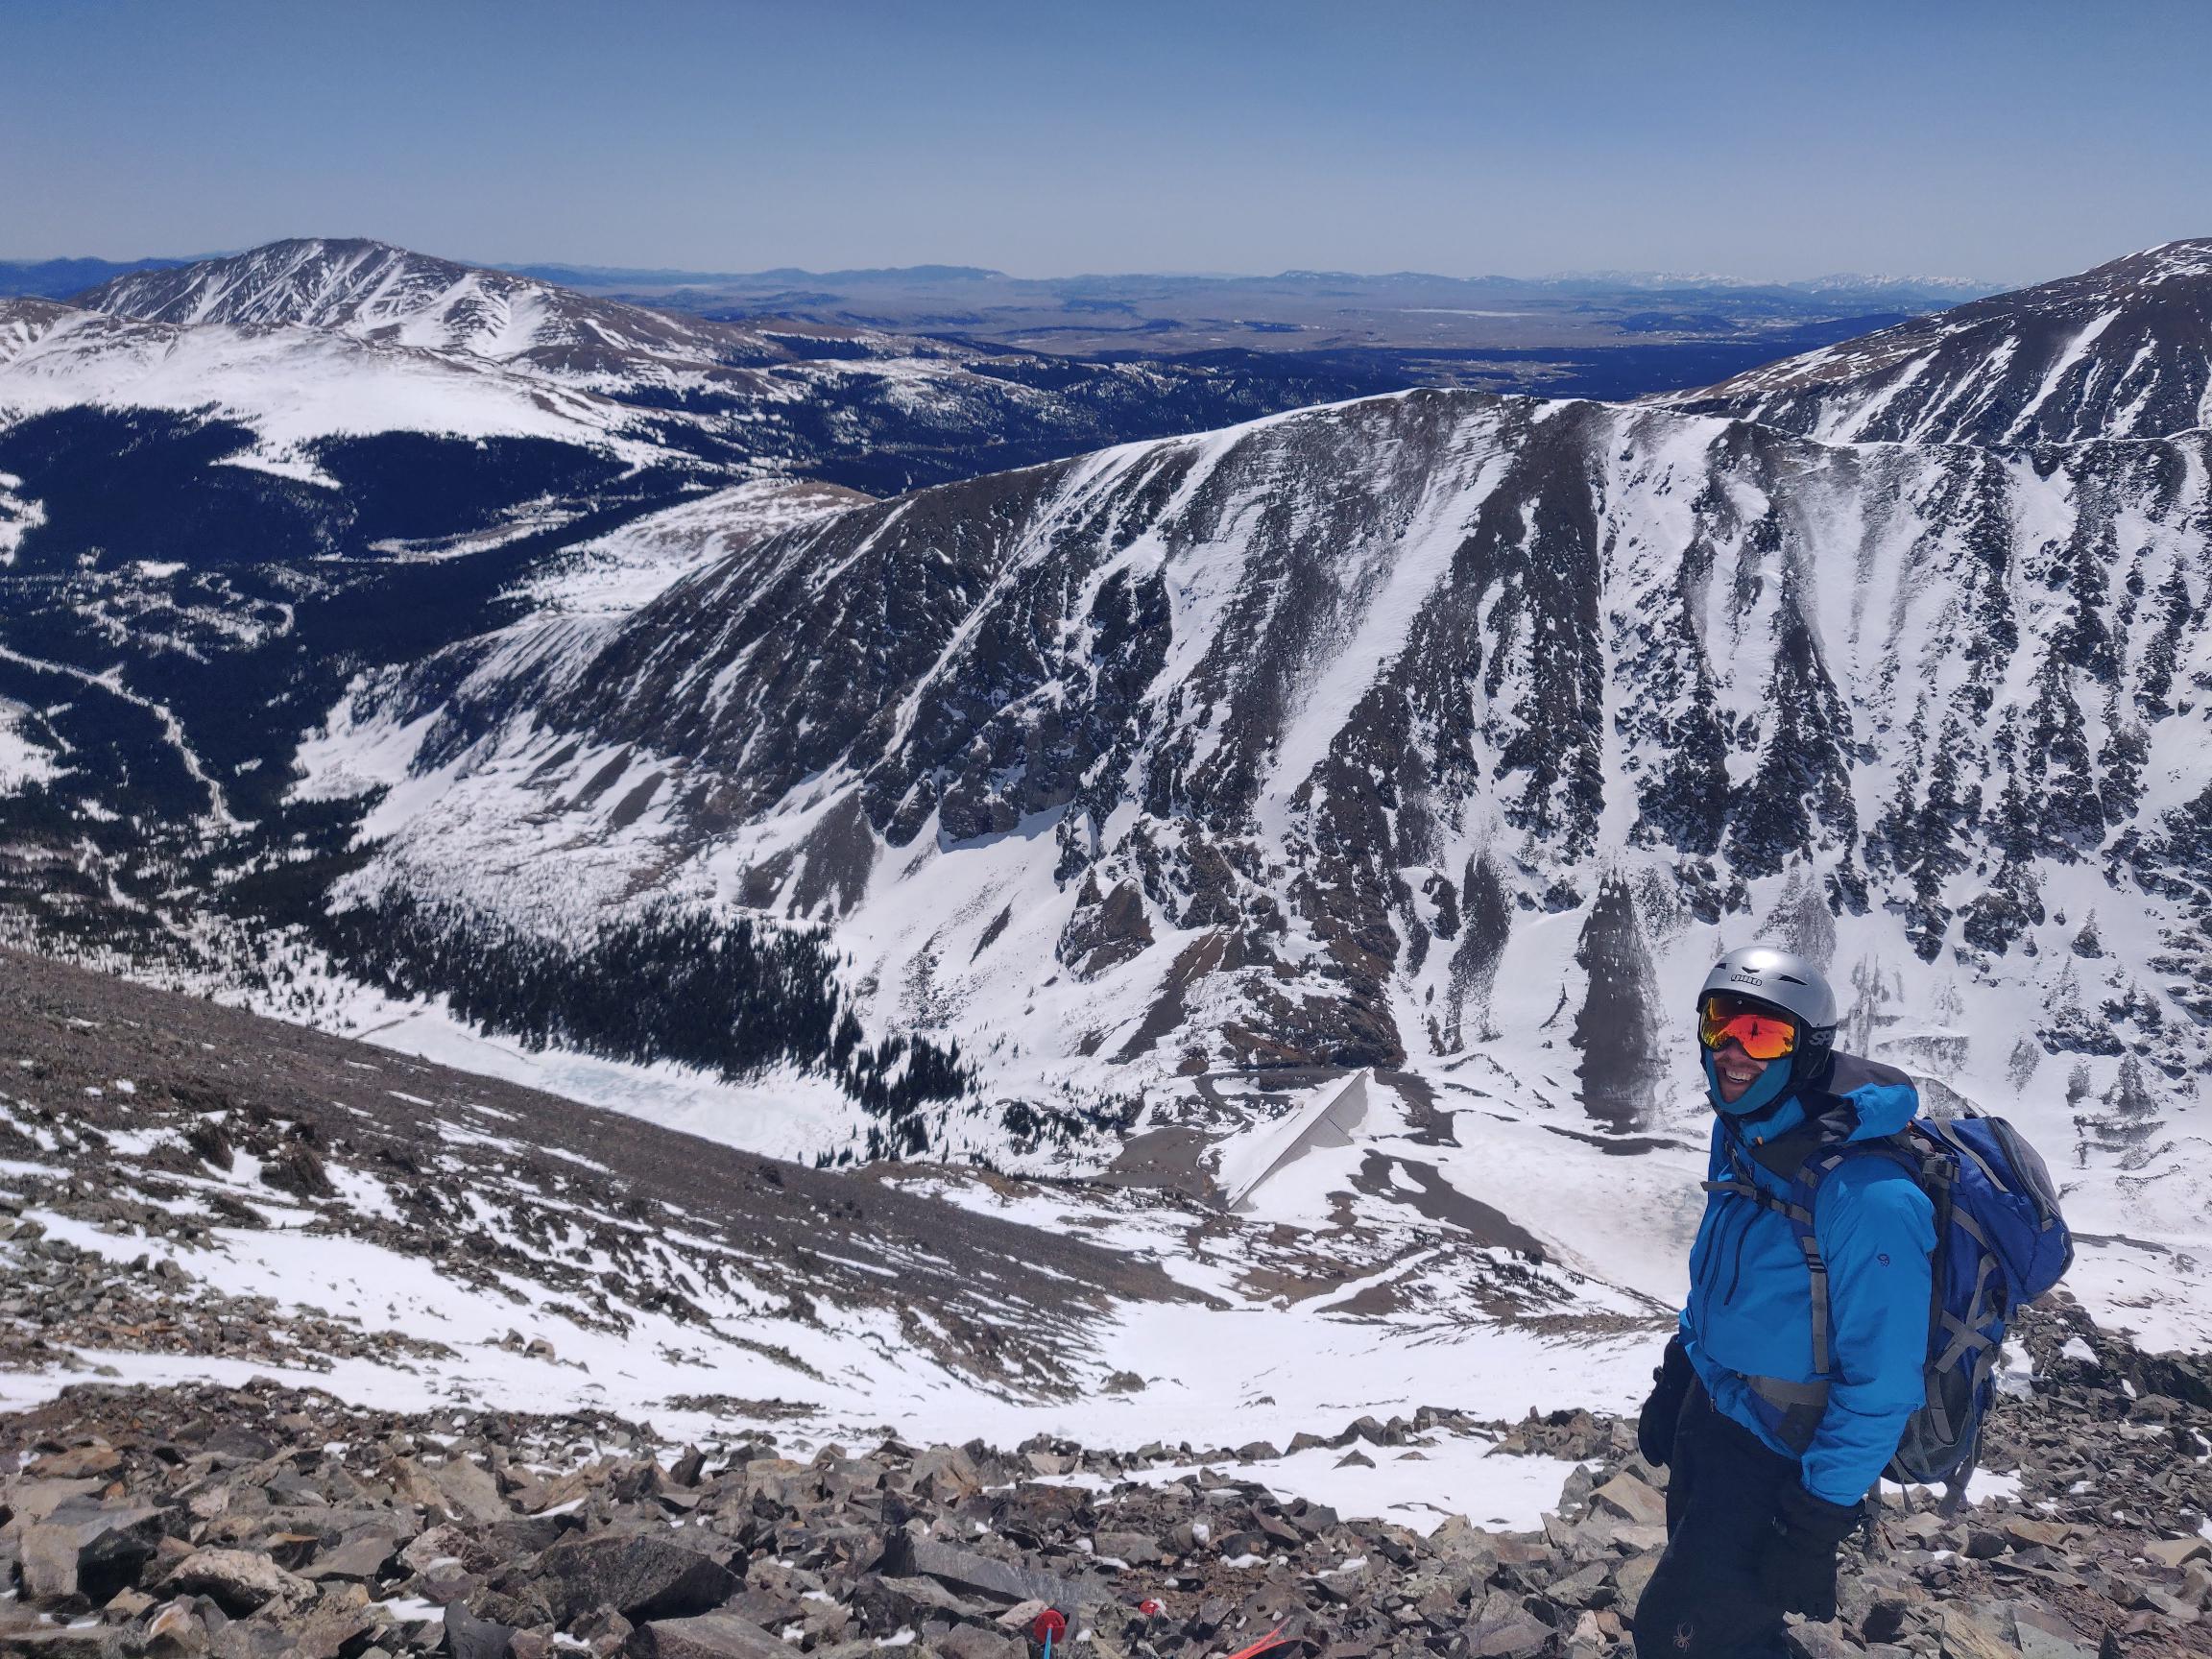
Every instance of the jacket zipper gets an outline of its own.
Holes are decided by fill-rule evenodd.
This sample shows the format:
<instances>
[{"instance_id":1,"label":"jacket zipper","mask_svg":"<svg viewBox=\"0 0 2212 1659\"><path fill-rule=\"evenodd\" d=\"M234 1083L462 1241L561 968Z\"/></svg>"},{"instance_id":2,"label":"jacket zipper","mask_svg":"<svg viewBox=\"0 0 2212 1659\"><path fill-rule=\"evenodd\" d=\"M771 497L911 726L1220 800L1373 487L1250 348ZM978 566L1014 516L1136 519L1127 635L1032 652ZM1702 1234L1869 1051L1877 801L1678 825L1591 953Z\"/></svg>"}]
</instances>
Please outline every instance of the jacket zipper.
<instances>
[{"instance_id":1,"label":"jacket zipper","mask_svg":"<svg viewBox=\"0 0 2212 1659\"><path fill-rule=\"evenodd\" d=\"M1755 1205L1749 1213L1740 1217L1731 1253L1731 1269L1727 1286L1722 1296L1722 1307L1731 1306L1741 1280L1742 1258L1749 1228L1758 1212ZM1729 1161L1731 1171L1739 1179L1756 1186L1757 1178L1731 1148ZM1751 1201L1739 1200L1740 1207ZM1736 1133L1731 1125L1729 1133Z\"/></svg>"},{"instance_id":2,"label":"jacket zipper","mask_svg":"<svg viewBox=\"0 0 2212 1659\"><path fill-rule=\"evenodd\" d=\"M1743 1218L1733 1210L1722 1209L1708 1256L1708 1264L1702 1287L1708 1309L1715 1305L1715 1291L1720 1291L1719 1303L1724 1306L1732 1299L1736 1287L1733 1272L1725 1290L1721 1292L1721 1263L1724 1258L1740 1267Z\"/></svg>"},{"instance_id":3,"label":"jacket zipper","mask_svg":"<svg viewBox=\"0 0 2212 1659\"><path fill-rule=\"evenodd\" d=\"M1727 1289L1723 1297L1723 1306L1732 1305L1733 1299L1740 1283L1742 1259L1751 1218L1746 1216L1737 1230L1732 1258L1732 1268Z\"/></svg>"},{"instance_id":4,"label":"jacket zipper","mask_svg":"<svg viewBox=\"0 0 2212 1659\"><path fill-rule=\"evenodd\" d=\"M1710 1247L1705 1260L1705 1271L1694 1288L1695 1294L1703 1298L1699 1308L1701 1315L1698 1321L1700 1329L1708 1326L1713 1300L1713 1286L1718 1275L1719 1253L1721 1246L1721 1227L1716 1224Z\"/></svg>"}]
</instances>

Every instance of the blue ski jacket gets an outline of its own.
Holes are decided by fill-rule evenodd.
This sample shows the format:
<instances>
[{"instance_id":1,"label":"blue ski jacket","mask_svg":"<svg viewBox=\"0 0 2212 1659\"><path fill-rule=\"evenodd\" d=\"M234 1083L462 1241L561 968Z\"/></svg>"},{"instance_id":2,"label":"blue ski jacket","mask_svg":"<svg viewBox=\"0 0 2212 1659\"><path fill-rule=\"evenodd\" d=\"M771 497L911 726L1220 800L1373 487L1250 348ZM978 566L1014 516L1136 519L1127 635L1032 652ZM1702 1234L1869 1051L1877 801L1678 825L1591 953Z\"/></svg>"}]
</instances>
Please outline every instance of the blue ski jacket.
<instances>
[{"instance_id":1,"label":"blue ski jacket","mask_svg":"<svg viewBox=\"0 0 2212 1659\"><path fill-rule=\"evenodd\" d=\"M1832 1361L1824 1391L1813 1359L1812 1282L1805 1254L1788 1218L1737 1192L1711 1191L1691 1255L1691 1289L1678 1323L1688 1357L1717 1407L1782 1455L1799 1458L1802 1483L1815 1496L1839 1504L1854 1503L1873 1486L1925 1394L1923 1376L1931 1310L1934 1205L1911 1172L1885 1155L1848 1157L1818 1183L1813 1229L1828 1270ZM1749 1178L1767 1191L1785 1198L1804 1159L1839 1142L1876 1140L1901 1131L1917 1112L1917 1094L1904 1072L1853 1056L1837 1054L1811 1084L1797 1085L1777 1108L1747 1123L1717 1112L1710 1161L1713 1181Z\"/></svg>"}]
</instances>

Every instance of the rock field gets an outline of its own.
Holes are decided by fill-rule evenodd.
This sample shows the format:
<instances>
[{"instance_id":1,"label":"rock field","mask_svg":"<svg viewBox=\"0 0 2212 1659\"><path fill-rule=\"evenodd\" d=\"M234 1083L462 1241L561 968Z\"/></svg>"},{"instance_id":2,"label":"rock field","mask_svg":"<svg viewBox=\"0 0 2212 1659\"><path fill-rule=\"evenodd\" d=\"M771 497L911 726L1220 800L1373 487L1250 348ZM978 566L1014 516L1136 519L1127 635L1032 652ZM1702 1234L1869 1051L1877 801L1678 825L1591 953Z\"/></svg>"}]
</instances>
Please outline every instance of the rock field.
<instances>
[{"instance_id":1,"label":"rock field","mask_svg":"<svg viewBox=\"0 0 2212 1659\"><path fill-rule=\"evenodd\" d=\"M57 1654L388 1659L439 1650L466 1659L581 1654L866 1659L895 1647L951 1659L1026 1659L1047 1608L1068 1621L1058 1647L1109 1659L1204 1659L1275 1638L1283 1659L1432 1654L1448 1659L1592 1659L1627 1650L1638 1599L1664 1544L1663 1478L1634 1455L1632 1424L1575 1411L1479 1426L1446 1408L1352 1424L1323 1440L1348 1458L1414 1458L1441 1437L1482 1429L1500 1450L1580 1459L1540 1532L1495 1532L1452 1517L1429 1534L1273 1494L1238 1472L1278 1449L1148 1446L1122 1454L1037 1439L1022 1446L781 1445L773 1431L743 1430L702 1450L607 1416L456 1411L409 1418L258 1380L240 1388L75 1386L51 1404L0 1421L1 1652ZM2006 1397L1988 1455L2018 1489L1946 1518L1928 1493L1889 1499L1869 1551L1851 1545L1840 1620L1791 1628L1793 1652L1984 1659L2212 1653L2212 1541L2205 1538L2212 1367L2135 1355L2062 1307L2032 1319L2032 1392Z\"/></svg>"}]
</instances>

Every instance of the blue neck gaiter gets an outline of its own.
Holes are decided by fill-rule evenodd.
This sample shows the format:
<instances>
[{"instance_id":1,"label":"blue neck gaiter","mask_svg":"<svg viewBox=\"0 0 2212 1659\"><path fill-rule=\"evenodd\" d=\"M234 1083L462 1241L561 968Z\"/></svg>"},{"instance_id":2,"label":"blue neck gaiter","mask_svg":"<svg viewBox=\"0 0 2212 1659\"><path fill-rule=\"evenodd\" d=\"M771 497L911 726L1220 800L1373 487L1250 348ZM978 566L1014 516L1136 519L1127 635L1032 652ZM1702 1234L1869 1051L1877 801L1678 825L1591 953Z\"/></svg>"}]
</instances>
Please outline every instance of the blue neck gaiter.
<instances>
[{"instance_id":1,"label":"blue neck gaiter","mask_svg":"<svg viewBox=\"0 0 2212 1659\"><path fill-rule=\"evenodd\" d=\"M1707 1083L1709 1101L1715 1111L1728 1117L1743 1118L1757 1115L1777 1101L1789 1088L1794 1071L1794 1062L1785 1060L1771 1063L1739 1100L1724 1103L1719 1093L1717 1070L1713 1053L1701 1047L1701 1062Z\"/></svg>"}]
</instances>

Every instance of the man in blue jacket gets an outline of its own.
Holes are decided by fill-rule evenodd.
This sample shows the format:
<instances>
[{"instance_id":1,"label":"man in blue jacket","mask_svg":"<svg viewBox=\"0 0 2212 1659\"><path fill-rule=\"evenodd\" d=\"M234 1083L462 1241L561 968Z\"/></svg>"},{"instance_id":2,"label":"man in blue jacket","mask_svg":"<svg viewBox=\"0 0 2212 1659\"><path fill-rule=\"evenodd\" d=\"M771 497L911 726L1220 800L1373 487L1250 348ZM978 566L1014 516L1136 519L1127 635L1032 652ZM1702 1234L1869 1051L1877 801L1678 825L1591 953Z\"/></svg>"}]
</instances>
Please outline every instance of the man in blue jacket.
<instances>
[{"instance_id":1,"label":"man in blue jacket","mask_svg":"<svg viewBox=\"0 0 2212 1659\"><path fill-rule=\"evenodd\" d=\"M1690 1293L1639 1424L1646 1459L1669 1467L1667 1549L1633 1615L1638 1659L1779 1653L1785 1611L1832 1620L1836 1610L1836 1551L1920 1405L1930 1315L1934 1206L1911 1174L1888 1156L1834 1156L1839 1148L1897 1134L1916 1114L1917 1094L1902 1071L1833 1050L1837 999L1817 967L1791 952L1757 946L1729 953L1710 973L1698 997L1698 1036L1714 1121L1707 1205L1690 1258ZM1794 1176L1812 1161L1823 1163L1807 1240L1787 1214Z\"/></svg>"}]
</instances>

